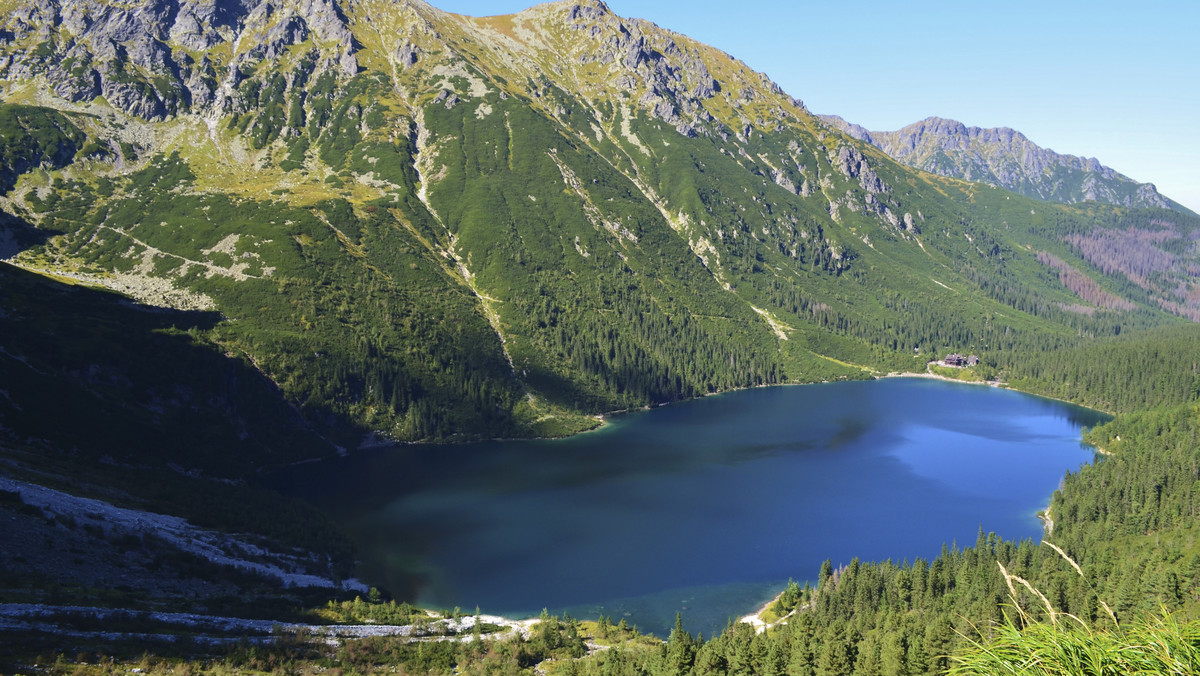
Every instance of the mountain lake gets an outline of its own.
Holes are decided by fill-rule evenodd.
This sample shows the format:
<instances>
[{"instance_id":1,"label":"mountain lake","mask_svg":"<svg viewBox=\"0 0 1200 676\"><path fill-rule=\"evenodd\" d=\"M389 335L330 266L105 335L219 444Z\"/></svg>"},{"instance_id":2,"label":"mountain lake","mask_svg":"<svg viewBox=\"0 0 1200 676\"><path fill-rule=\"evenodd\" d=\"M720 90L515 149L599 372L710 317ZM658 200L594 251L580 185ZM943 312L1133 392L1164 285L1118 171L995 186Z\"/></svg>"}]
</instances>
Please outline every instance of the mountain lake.
<instances>
[{"instance_id":1,"label":"mountain lake","mask_svg":"<svg viewBox=\"0 0 1200 676\"><path fill-rule=\"evenodd\" d=\"M822 562L932 559L946 546L971 546L981 528L1009 539L1040 538L1042 527L1038 517L1066 473L1095 460L1094 450L1081 442L1081 429L1105 422L1109 416L1092 410L1003 389L918 378L889 379L743 390L613 417L599 430L560 440L486 442L467 445L404 445L360 451L343 458L296 466L276 474L270 482L325 509L360 543L361 578L426 607L525 617L547 610L589 620L605 615L665 637L679 612L687 630L711 636L732 618L750 613L779 592L789 579L815 581Z\"/></svg>"}]
</instances>

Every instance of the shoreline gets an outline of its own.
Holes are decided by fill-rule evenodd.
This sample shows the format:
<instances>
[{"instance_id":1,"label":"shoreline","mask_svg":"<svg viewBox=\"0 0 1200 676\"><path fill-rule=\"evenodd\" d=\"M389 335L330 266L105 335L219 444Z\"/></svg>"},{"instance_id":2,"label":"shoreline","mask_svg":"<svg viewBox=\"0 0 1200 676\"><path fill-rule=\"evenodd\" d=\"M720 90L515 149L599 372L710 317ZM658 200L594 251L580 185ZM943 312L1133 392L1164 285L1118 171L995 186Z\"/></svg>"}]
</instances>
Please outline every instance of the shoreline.
<instances>
[{"instance_id":1,"label":"shoreline","mask_svg":"<svg viewBox=\"0 0 1200 676\"><path fill-rule=\"evenodd\" d=\"M972 381L953 378L939 374L928 372L921 373L915 372L890 372L890 373L876 377L875 380L880 380L892 378L917 378L938 380L947 382L971 385L989 386L1001 389L1012 389L1005 384L999 381Z\"/></svg>"},{"instance_id":2,"label":"shoreline","mask_svg":"<svg viewBox=\"0 0 1200 676\"><path fill-rule=\"evenodd\" d=\"M874 371L871 376L860 380L848 379L796 382L782 382L731 388L680 399L609 411L597 414L583 414L597 420L598 425L562 436L514 437L497 437L472 441L448 441L444 442L420 441L397 441L392 444L396 446L421 444L440 445L453 445L477 443L483 442L544 441L564 439L600 431L612 425L612 418L700 400L706 398L750 390L783 387L820 385L838 382L861 382L903 377L926 378L969 384L985 384L997 387L1006 387L1003 383L993 382L964 381L929 373L905 372L892 372L882 375ZM354 450L364 450L382 446L382 443L369 446L360 446Z\"/></svg>"},{"instance_id":3,"label":"shoreline","mask_svg":"<svg viewBox=\"0 0 1200 676\"><path fill-rule=\"evenodd\" d=\"M1082 403L1068 399L1020 388L1004 381L970 381L953 378L930 372L921 373L915 372L891 372L884 375L876 376L876 380L891 378L917 378L932 379L969 385L984 385L1067 404L1102 413L1110 417L1116 417L1118 413L1092 405Z\"/></svg>"},{"instance_id":4,"label":"shoreline","mask_svg":"<svg viewBox=\"0 0 1200 676\"><path fill-rule=\"evenodd\" d=\"M778 593L752 613L739 617L736 622L744 624L749 624L755 628L756 633L761 633L772 627L761 619L762 614L764 613L781 598L787 587ZM780 618L780 621L791 615Z\"/></svg>"},{"instance_id":5,"label":"shoreline","mask_svg":"<svg viewBox=\"0 0 1200 676\"><path fill-rule=\"evenodd\" d=\"M510 437L489 439L489 441L535 441L563 439L599 431L611 425L611 418L699 400L705 398L749 390L780 387L804 386L828 384L836 382L854 382L858 380L840 379L832 381L783 382L732 388L681 399L610 411L593 415L599 422L597 426L566 435L555 437ZM920 378L967 385L985 386L1012 391L1031 396L1039 397L1097 411L1109 416L1116 416L1114 412L1062 398L1022 389L1002 381L975 381L958 379L930 372L903 372L875 373L861 381L876 381L895 378ZM438 442L397 442L397 445L406 444L434 444ZM475 442L449 442L450 444Z\"/></svg>"},{"instance_id":6,"label":"shoreline","mask_svg":"<svg viewBox=\"0 0 1200 676\"><path fill-rule=\"evenodd\" d=\"M383 448L416 445L453 446L492 442L553 441L601 431L613 425L612 418L726 394L764 388L817 385L839 382L855 382L859 379L846 379L799 382L782 382L731 388L690 397L592 414L579 414L597 421L594 426L559 436L521 436L468 439L451 439L439 441L410 441L389 439L384 433L376 431L365 436L374 438L369 442L352 447L352 453ZM881 373L872 371L870 376L861 381L876 381L895 378L920 378L967 385L988 386L1064 403L1099 412L1111 417L1118 415L1109 410L1067 399L1024 389L1003 381L986 381L964 380L930 372L912 372L908 371ZM293 464L323 460L346 454L340 452L335 455L301 461Z\"/></svg>"},{"instance_id":7,"label":"shoreline","mask_svg":"<svg viewBox=\"0 0 1200 676\"><path fill-rule=\"evenodd\" d=\"M593 427L559 437L512 437L442 442L394 442L393 447L416 445L455 445L491 442L548 441L592 433L611 428L616 423L613 418L725 394L763 388L828 384L832 382L852 382L859 379L847 380L773 383L734 388L705 393L698 396L616 410L590 416L599 423ZM932 372L903 372L873 373L862 381L878 381L895 378L915 378L1004 389L1023 394L1088 408L1075 402L1015 388L1002 381L963 380ZM759 633L773 628L790 617L791 613L769 624L761 618L762 614L778 601L785 589L781 590L753 611L736 618L735 622L749 624ZM376 443L355 451L381 450L389 445ZM1045 528L1047 524L1043 521L1043 538L1049 535ZM510 622L523 622L509 618L502 618ZM1106 411L1099 411L1107 415L1113 415ZM1100 449L1096 449L1097 453L1105 453ZM1049 513L1049 505L1044 512Z\"/></svg>"},{"instance_id":8,"label":"shoreline","mask_svg":"<svg viewBox=\"0 0 1200 676\"><path fill-rule=\"evenodd\" d=\"M1055 523L1052 517L1051 510L1052 504L1047 504L1046 508L1038 512L1037 516L1042 523L1043 529L1043 535L1042 540L1045 541L1047 537L1052 536Z\"/></svg>"}]
</instances>

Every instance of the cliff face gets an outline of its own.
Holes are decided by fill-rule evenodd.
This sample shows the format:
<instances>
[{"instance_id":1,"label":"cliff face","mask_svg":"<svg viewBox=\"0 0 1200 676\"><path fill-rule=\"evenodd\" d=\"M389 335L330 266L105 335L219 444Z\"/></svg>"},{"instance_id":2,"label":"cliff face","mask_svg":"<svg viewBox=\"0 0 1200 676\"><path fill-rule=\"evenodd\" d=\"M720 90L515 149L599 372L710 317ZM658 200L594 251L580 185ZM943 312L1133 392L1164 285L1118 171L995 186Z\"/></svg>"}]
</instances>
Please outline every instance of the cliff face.
<instances>
[{"instance_id":1,"label":"cliff face","mask_svg":"<svg viewBox=\"0 0 1200 676\"><path fill-rule=\"evenodd\" d=\"M1069 204L1092 201L1128 207L1184 208L1157 192L1155 185L1139 183L1103 165L1096 159L1060 154L1035 144L1022 134L1009 128L990 128L969 127L957 121L931 117L893 132L870 131L836 116L820 116L832 126L856 138L873 144L895 159L909 166L940 175L987 183L1035 198Z\"/></svg>"},{"instance_id":2,"label":"cliff face","mask_svg":"<svg viewBox=\"0 0 1200 676\"><path fill-rule=\"evenodd\" d=\"M185 0L181 3L158 0L124 3L100 0L50 0L43 2L7 2L0 62L0 74L9 81L29 81L42 77L56 97L76 103L103 97L116 109L145 120L160 120L177 113L225 107L231 92L261 60L279 57L286 50L308 42L321 45L319 67L333 66L347 77L358 71L354 56L354 39L339 8L329 0Z\"/></svg>"}]
</instances>

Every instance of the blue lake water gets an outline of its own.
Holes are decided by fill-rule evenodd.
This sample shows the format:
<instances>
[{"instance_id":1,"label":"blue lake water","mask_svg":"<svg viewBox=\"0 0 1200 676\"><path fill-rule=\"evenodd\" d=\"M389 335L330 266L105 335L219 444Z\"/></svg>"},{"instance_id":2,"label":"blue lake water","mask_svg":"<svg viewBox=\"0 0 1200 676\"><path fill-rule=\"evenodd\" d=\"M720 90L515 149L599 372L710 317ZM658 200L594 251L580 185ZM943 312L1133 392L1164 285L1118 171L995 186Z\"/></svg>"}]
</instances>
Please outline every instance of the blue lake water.
<instances>
[{"instance_id":1,"label":"blue lake water","mask_svg":"<svg viewBox=\"0 0 1200 676\"><path fill-rule=\"evenodd\" d=\"M945 544L972 545L980 528L1011 539L1041 536L1037 516L1065 475L1096 457L1080 440L1081 428L1105 422L1105 415L1063 403L999 389L919 379L887 379L878 381L767 388L735 392L617 417L597 431L562 440L481 443L455 446L398 446L290 469L276 481L327 509L361 544L361 578L423 605L514 616L535 615L543 608L590 620L602 614L665 636L680 611L687 629L708 635L771 598L789 579L814 580L823 561L933 558Z\"/></svg>"}]
</instances>

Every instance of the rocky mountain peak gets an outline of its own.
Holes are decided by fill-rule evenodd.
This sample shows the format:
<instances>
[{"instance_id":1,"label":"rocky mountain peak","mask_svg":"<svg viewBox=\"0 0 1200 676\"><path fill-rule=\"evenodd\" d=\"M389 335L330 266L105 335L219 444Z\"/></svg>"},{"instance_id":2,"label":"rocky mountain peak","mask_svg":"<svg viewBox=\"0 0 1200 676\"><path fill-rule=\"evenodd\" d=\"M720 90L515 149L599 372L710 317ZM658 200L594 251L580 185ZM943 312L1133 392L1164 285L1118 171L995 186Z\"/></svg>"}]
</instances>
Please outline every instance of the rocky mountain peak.
<instances>
[{"instance_id":1,"label":"rocky mountain peak","mask_svg":"<svg viewBox=\"0 0 1200 676\"><path fill-rule=\"evenodd\" d=\"M513 29L511 35L530 49L539 68L571 77L570 85L588 97L629 96L632 102L651 116L669 124L685 135L743 135L748 126L775 126L782 119L808 115L801 101L788 97L773 81L723 53L642 19L618 17L602 0L570 0L540 5L510 17ZM763 115L759 107L769 108L771 115Z\"/></svg>"},{"instance_id":2,"label":"rocky mountain peak","mask_svg":"<svg viewBox=\"0 0 1200 676\"><path fill-rule=\"evenodd\" d=\"M600 0L585 0L582 2L574 2L569 0L569 2L557 3L568 6L568 21L581 21L594 20L606 15L612 15L612 12L606 4Z\"/></svg>"},{"instance_id":3,"label":"rocky mountain peak","mask_svg":"<svg viewBox=\"0 0 1200 676\"><path fill-rule=\"evenodd\" d=\"M162 119L186 109L201 109L227 103L229 87L237 84L241 73L263 59L276 59L288 49L310 40L322 50L323 61L347 77L359 70L354 53L357 47L347 21L334 0L137 0L126 3L95 0L26 0L0 22L16 48L0 59L0 72L6 79L44 79L56 96L76 103L102 96L115 107L131 115L149 120Z\"/></svg>"},{"instance_id":4,"label":"rocky mountain peak","mask_svg":"<svg viewBox=\"0 0 1200 676\"><path fill-rule=\"evenodd\" d=\"M959 121L932 116L892 132L870 131L836 116L820 116L829 125L847 134L876 146L900 162L931 173L967 180L983 182L1036 198L1067 203L1098 201L1122 206L1182 209L1179 205L1159 194L1153 185L1139 183L1102 164L1097 159L1061 154L1035 144L1023 134L1008 127L988 128L968 126Z\"/></svg>"},{"instance_id":5,"label":"rocky mountain peak","mask_svg":"<svg viewBox=\"0 0 1200 676\"><path fill-rule=\"evenodd\" d=\"M849 122L837 115L818 115L820 119L830 126L853 138L873 144L870 131L860 125Z\"/></svg>"}]
</instances>

